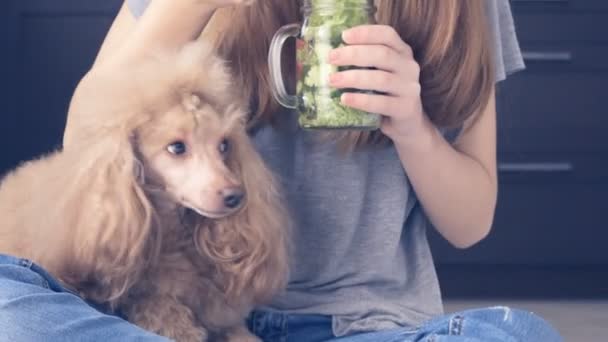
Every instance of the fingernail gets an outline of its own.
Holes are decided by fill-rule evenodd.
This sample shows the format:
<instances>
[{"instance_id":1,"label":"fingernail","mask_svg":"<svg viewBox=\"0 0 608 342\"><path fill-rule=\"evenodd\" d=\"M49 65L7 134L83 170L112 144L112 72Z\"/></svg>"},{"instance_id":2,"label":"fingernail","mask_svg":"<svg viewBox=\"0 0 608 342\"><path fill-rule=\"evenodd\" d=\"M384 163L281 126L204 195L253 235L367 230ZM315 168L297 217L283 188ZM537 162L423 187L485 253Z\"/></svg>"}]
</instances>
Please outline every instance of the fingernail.
<instances>
[{"instance_id":1,"label":"fingernail","mask_svg":"<svg viewBox=\"0 0 608 342\"><path fill-rule=\"evenodd\" d=\"M342 36L342 38L345 42L351 40L352 36L352 32L350 29L348 30L343 31Z\"/></svg>"},{"instance_id":2,"label":"fingernail","mask_svg":"<svg viewBox=\"0 0 608 342\"><path fill-rule=\"evenodd\" d=\"M345 93L341 95L340 100L342 104L347 104L348 100L348 95L349 94Z\"/></svg>"}]
</instances>

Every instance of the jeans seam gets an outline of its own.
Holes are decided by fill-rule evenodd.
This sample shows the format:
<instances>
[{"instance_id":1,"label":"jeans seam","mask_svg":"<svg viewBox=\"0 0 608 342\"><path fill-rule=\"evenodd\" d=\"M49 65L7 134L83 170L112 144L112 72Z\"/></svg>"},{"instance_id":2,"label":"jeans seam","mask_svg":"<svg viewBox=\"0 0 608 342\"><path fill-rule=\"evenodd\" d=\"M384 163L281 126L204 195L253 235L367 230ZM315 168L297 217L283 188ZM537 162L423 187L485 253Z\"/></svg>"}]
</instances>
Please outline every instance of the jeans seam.
<instances>
[{"instance_id":1,"label":"jeans seam","mask_svg":"<svg viewBox=\"0 0 608 342\"><path fill-rule=\"evenodd\" d=\"M31 260L27 259L19 259L18 265L22 267L28 268L29 270L33 264L33 262Z\"/></svg>"},{"instance_id":2,"label":"jeans seam","mask_svg":"<svg viewBox=\"0 0 608 342\"><path fill-rule=\"evenodd\" d=\"M259 312L255 312L254 317L254 321L255 323L254 328L259 335L263 335L265 327L268 323L267 324L268 317L264 316L263 314Z\"/></svg>"},{"instance_id":3,"label":"jeans seam","mask_svg":"<svg viewBox=\"0 0 608 342\"><path fill-rule=\"evenodd\" d=\"M48 281L45 277L34 270L32 268L33 264L34 265L33 261L28 259L24 258L20 259L18 264L21 268L22 267L26 268L35 274L42 281L40 285L46 289L50 289L50 285Z\"/></svg>"},{"instance_id":4,"label":"jeans seam","mask_svg":"<svg viewBox=\"0 0 608 342\"><path fill-rule=\"evenodd\" d=\"M463 322L464 319L463 316L457 315L450 320L449 325L449 335L455 335L457 336L462 334L462 330Z\"/></svg>"},{"instance_id":5,"label":"jeans seam","mask_svg":"<svg viewBox=\"0 0 608 342\"><path fill-rule=\"evenodd\" d=\"M254 334L256 334L255 328L254 313L253 311L249 313L248 319L246 319L246 324L248 329Z\"/></svg>"},{"instance_id":6,"label":"jeans seam","mask_svg":"<svg viewBox=\"0 0 608 342\"><path fill-rule=\"evenodd\" d=\"M281 327L282 334L281 335L281 341L283 342L287 342L289 335L289 331L288 326L289 328L288 319L288 318L286 314L283 314L282 316Z\"/></svg>"}]
</instances>

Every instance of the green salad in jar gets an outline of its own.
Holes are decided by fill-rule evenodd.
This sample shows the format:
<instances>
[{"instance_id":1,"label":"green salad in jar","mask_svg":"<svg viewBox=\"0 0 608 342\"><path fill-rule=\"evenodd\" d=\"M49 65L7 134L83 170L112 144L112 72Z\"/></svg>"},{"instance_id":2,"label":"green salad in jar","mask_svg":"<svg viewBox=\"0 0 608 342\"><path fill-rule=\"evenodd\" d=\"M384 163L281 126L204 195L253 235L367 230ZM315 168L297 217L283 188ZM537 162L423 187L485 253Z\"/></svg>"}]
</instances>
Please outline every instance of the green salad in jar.
<instances>
[{"instance_id":1,"label":"green salad in jar","mask_svg":"<svg viewBox=\"0 0 608 342\"><path fill-rule=\"evenodd\" d=\"M298 66L298 75L297 92L302 100L298 109L300 113L299 124L305 128L325 128L378 129L380 122L380 116L341 105L341 95L345 92L368 92L364 90L352 89L337 89L329 87L329 76L333 73L346 70L350 67L336 67L328 63L327 59L331 50L344 45L342 38L342 32L352 27L370 23L372 11L367 7L367 0L311 0L313 10L307 18L302 31L302 40L298 44L297 54Z\"/></svg>"}]
</instances>

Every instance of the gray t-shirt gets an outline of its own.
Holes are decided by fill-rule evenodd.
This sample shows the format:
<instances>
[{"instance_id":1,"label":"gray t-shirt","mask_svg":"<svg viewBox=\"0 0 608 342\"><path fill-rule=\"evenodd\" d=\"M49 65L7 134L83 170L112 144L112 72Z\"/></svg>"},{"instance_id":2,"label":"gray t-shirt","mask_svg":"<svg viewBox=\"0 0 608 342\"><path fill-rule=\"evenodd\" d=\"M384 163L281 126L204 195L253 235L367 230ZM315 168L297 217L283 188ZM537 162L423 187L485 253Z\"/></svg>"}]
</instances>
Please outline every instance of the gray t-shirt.
<instances>
[{"instance_id":1,"label":"gray t-shirt","mask_svg":"<svg viewBox=\"0 0 608 342\"><path fill-rule=\"evenodd\" d=\"M422 210L394 147L370 148L345 157L330 143L319 143L313 132L298 129L294 113L287 111L283 114L289 128L264 127L253 135L260 152L282 181L295 219L293 271L287 290L275 299L269 309L292 313L324 314L333 316L333 331L338 336L365 331L395 328L401 326L416 326L443 311L439 286L425 231L430 225ZM524 67L515 32L508 0L486 0L496 51L496 81L502 80L509 74ZM142 15L148 0L129 0L130 8L135 15Z\"/></svg>"}]
</instances>

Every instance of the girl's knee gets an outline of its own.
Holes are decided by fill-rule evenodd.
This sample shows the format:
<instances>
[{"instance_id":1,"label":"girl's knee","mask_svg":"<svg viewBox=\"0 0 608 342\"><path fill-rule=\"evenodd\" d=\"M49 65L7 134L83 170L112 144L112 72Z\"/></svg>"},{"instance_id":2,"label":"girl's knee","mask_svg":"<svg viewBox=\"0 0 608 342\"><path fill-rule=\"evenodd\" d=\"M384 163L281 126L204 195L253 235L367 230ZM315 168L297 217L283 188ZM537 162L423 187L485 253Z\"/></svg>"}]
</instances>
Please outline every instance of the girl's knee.
<instances>
[{"instance_id":1,"label":"girl's knee","mask_svg":"<svg viewBox=\"0 0 608 342\"><path fill-rule=\"evenodd\" d=\"M0 265L0 291L11 292L11 293L16 291L21 290L25 287L36 287L48 289L49 285L45 278L39 274L26 267L18 265ZM0 292L0 296L2 296L4 292Z\"/></svg>"},{"instance_id":2,"label":"girl's knee","mask_svg":"<svg viewBox=\"0 0 608 342\"><path fill-rule=\"evenodd\" d=\"M469 325L475 329L484 326L489 330L494 330L510 337L516 341L548 341L546 342L563 341L556 329L550 323L540 316L532 312L516 308L505 306L497 306L485 309L473 310L461 313L463 328L464 330Z\"/></svg>"},{"instance_id":3,"label":"girl's knee","mask_svg":"<svg viewBox=\"0 0 608 342\"><path fill-rule=\"evenodd\" d=\"M495 320L502 323L507 324L521 325L525 326L536 325L550 325L545 319L531 311L527 311L522 309L505 306L496 306L486 309L487 310L494 311Z\"/></svg>"},{"instance_id":4,"label":"girl's knee","mask_svg":"<svg viewBox=\"0 0 608 342\"><path fill-rule=\"evenodd\" d=\"M30 299L38 295L50 292L48 282L42 276L28 268L18 265L6 265L0 265L0 312L3 318L11 312L19 312L25 309L31 301Z\"/></svg>"}]
</instances>

